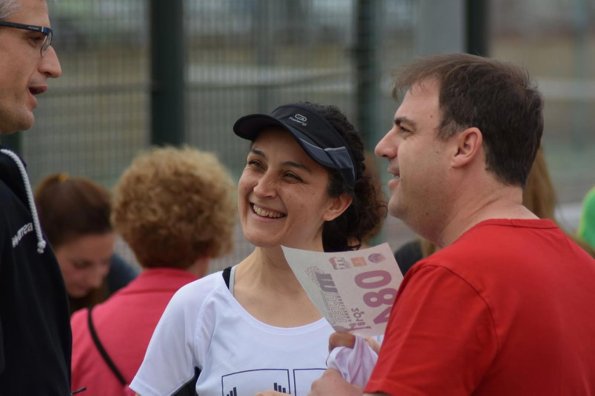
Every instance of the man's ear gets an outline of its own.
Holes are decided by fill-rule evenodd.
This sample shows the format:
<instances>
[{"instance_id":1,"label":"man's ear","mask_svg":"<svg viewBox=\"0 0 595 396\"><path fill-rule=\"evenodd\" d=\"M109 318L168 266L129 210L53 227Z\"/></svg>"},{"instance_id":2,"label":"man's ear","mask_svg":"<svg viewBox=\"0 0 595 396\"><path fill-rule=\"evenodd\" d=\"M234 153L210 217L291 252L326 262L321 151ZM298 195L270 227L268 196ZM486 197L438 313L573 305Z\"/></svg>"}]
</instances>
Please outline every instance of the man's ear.
<instances>
[{"instance_id":1,"label":"man's ear","mask_svg":"<svg viewBox=\"0 0 595 396\"><path fill-rule=\"evenodd\" d=\"M323 221L331 221L338 217L349 207L352 202L352 197L345 193L344 193L339 196L331 199L331 203L329 207L323 216Z\"/></svg>"},{"instance_id":2,"label":"man's ear","mask_svg":"<svg viewBox=\"0 0 595 396\"><path fill-rule=\"evenodd\" d=\"M456 167L464 166L472 161L479 155L482 150L483 137L481 131L475 127L465 129L464 131L458 133L454 138L454 143L456 144L455 153L452 159L453 166Z\"/></svg>"}]
</instances>

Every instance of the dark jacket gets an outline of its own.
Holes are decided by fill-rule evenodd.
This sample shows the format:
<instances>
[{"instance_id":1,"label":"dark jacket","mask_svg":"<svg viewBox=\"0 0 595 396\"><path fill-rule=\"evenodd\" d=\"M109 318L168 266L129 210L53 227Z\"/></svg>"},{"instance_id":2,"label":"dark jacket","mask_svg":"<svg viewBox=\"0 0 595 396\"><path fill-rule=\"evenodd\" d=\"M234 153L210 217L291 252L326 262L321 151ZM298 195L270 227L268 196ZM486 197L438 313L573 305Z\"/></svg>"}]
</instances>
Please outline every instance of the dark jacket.
<instances>
[{"instance_id":1,"label":"dark jacket","mask_svg":"<svg viewBox=\"0 0 595 396\"><path fill-rule=\"evenodd\" d=\"M58 264L50 247L46 246L37 219L27 175L20 159L10 151L1 148L0 155L0 396L32 395L63 396L70 395L71 335L66 291Z\"/></svg>"}]
</instances>

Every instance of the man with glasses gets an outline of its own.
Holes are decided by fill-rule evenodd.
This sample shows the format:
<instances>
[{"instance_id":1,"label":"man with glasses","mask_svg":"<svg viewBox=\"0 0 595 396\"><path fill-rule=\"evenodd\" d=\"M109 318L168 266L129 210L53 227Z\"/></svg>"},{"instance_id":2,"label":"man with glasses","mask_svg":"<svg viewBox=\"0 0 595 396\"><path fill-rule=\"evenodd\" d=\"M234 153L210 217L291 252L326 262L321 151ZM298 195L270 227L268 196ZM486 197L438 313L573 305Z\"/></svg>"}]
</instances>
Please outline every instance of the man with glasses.
<instances>
[{"instance_id":1,"label":"man with glasses","mask_svg":"<svg viewBox=\"0 0 595 396\"><path fill-rule=\"evenodd\" d=\"M65 396L70 394L70 369L71 337L66 294L58 264L40 229L28 179L23 163L16 154L0 146L0 395L58 395ZM37 96L48 90L48 79L61 76L61 68L56 53L51 45L52 34L46 0L0 0L0 133L4 135L28 129L34 124L33 110L37 107Z\"/></svg>"}]
</instances>

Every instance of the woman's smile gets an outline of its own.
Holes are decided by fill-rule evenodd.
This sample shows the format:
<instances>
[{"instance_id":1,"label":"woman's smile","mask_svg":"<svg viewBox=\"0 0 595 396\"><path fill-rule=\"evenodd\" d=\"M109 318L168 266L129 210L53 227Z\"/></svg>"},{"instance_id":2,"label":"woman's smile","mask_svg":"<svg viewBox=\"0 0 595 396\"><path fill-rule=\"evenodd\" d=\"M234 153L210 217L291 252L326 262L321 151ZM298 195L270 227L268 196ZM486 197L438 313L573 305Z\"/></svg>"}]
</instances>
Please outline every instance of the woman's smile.
<instances>
[{"instance_id":1,"label":"woman's smile","mask_svg":"<svg viewBox=\"0 0 595 396\"><path fill-rule=\"evenodd\" d=\"M285 217L287 216L283 213L262 207L252 203L251 206L254 213L259 216L262 217L270 218L275 219Z\"/></svg>"}]
</instances>

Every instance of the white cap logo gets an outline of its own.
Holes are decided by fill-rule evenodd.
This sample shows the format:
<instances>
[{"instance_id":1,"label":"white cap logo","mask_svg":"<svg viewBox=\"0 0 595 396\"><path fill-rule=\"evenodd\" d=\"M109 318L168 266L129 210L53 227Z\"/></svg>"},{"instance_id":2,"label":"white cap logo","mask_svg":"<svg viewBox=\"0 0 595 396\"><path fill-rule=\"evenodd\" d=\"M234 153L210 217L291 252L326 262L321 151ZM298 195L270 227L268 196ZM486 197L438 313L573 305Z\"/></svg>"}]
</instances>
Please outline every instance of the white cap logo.
<instances>
[{"instance_id":1,"label":"white cap logo","mask_svg":"<svg viewBox=\"0 0 595 396\"><path fill-rule=\"evenodd\" d=\"M297 113L293 115L295 116L290 117L289 119L295 122L300 124L305 127L306 125L307 127L307 117L298 113Z\"/></svg>"},{"instance_id":2,"label":"white cap logo","mask_svg":"<svg viewBox=\"0 0 595 396\"><path fill-rule=\"evenodd\" d=\"M305 123L306 121L307 123L307 117L304 116L298 113L297 112L294 116L296 119L300 121Z\"/></svg>"}]
</instances>

